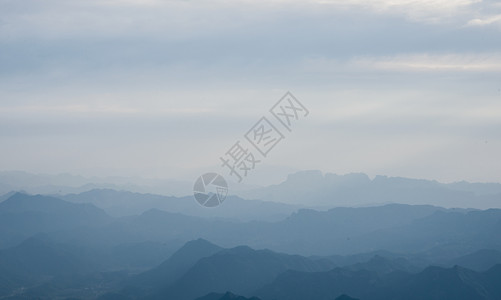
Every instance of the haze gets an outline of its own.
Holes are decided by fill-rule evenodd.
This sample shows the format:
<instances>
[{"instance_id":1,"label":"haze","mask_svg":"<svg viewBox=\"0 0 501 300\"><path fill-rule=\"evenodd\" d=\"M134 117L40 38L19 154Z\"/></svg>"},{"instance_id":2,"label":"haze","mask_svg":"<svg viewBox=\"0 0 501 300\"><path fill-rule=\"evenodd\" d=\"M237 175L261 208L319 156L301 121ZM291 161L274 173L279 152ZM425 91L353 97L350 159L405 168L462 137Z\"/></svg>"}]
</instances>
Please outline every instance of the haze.
<instances>
[{"instance_id":1,"label":"haze","mask_svg":"<svg viewBox=\"0 0 501 300\"><path fill-rule=\"evenodd\" d=\"M286 91L290 91L308 107L310 114L245 182L266 185L281 182L291 171L313 169L342 174L353 172L432 179L448 182L459 180L501 182L501 52L501 4L495 1L456 0L400 1L377 0L319 1L150 1L38 0L16 1L0 0L0 169L55 174L61 172L89 176L134 176L191 180L204 171L220 171L219 157L255 123Z\"/></svg>"}]
</instances>

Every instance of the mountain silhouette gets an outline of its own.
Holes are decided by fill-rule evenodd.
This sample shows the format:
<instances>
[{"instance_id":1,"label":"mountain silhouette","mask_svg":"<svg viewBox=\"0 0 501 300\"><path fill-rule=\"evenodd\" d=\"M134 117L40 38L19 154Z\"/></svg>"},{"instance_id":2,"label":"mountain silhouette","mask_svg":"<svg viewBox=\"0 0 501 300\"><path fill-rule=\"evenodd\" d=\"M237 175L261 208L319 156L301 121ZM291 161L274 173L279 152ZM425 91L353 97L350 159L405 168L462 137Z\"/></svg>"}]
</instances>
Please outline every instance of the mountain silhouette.
<instances>
[{"instance_id":1,"label":"mountain silhouette","mask_svg":"<svg viewBox=\"0 0 501 300\"><path fill-rule=\"evenodd\" d=\"M192 299L213 292L223 293L229 290L238 294L251 297L250 293L261 286L272 281L279 274L287 270L316 271L330 269L333 265L327 261L319 261L296 255L288 255L274 252L267 250L255 250L245 246L240 246L234 248L222 250L211 256L201 259L191 268L176 282L172 286L165 289L156 295L159 298L186 299Z\"/></svg>"},{"instance_id":2,"label":"mountain silhouette","mask_svg":"<svg viewBox=\"0 0 501 300\"><path fill-rule=\"evenodd\" d=\"M42 283L56 277L75 277L92 271L93 267L86 261L80 257L72 253L72 249L68 248L54 242L44 234L39 234L25 240L18 245L9 249L0 250L0 271L3 277L7 279L0 287L4 293L11 292L14 288L18 288L22 286L29 286Z\"/></svg>"},{"instance_id":3,"label":"mountain silhouette","mask_svg":"<svg viewBox=\"0 0 501 300\"><path fill-rule=\"evenodd\" d=\"M37 233L45 233L63 230L69 230L81 227L99 227L111 221L111 218L102 210L90 204L75 204L53 197L38 195L33 196L20 193L16 193L6 200L0 203L0 247L7 247L12 246Z\"/></svg>"},{"instance_id":4,"label":"mountain silhouette","mask_svg":"<svg viewBox=\"0 0 501 300\"><path fill-rule=\"evenodd\" d=\"M132 277L129 281L129 286L139 287L146 290L159 289L163 287L169 286L177 280L183 275L197 262L201 259L212 255L224 249L207 241L202 239L198 239L186 243L186 244L177 251L168 259L158 266L152 269Z\"/></svg>"},{"instance_id":5,"label":"mountain silhouette","mask_svg":"<svg viewBox=\"0 0 501 300\"><path fill-rule=\"evenodd\" d=\"M288 300L303 299L332 299L342 294L352 295L357 298L371 300L380 300L387 299L391 300L404 299L422 300L427 299L437 300L442 299L473 299L492 300L497 299L501 296L499 284L501 273L501 266L497 265L487 271L480 273L460 267L444 268L432 266L416 274L399 271L388 273L383 275L364 270L355 271L342 268L338 268L325 272L310 272L288 271L278 276L274 282L255 292L257 296L265 299Z\"/></svg>"},{"instance_id":6,"label":"mountain silhouette","mask_svg":"<svg viewBox=\"0 0 501 300\"><path fill-rule=\"evenodd\" d=\"M230 292L227 292L223 294L219 293L211 293L205 296L197 298L196 300L260 300L259 298L255 297L246 298L246 297L236 295Z\"/></svg>"},{"instance_id":7,"label":"mountain silhouette","mask_svg":"<svg viewBox=\"0 0 501 300\"><path fill-rule=\"evenodd\" d=\"M273 201L294 204L302 204L307 203L311 206L322 206L327 207L348 206L380 205L389 203L412 204L424 204L440 206L448 208L458 207L469 208L473 207L482 209L491 208L501 208L501 184L495 183L473 183L461 182L450 184L443 184L436 181L397 177L377 176L370 180L368 175L361 173L355 173L340 175L328 173L324 175L319 171L302 171L289 175L285 181L279 184L240 192L239 195L245 198L259 199L267 201Z\"/></svg>"},{"instance_id":8,"label":"mountain silhouette","mask_svg":"<svg viewBox=\"0 0 501 300\"><path fill-rule=\"evenodd\" d=\"M293 212L297 210L297 206L267 201L253 200L248 200L233 196L228 196L227 201L216 210L208 210L197 203L192 196L182 197L174 197L143 193L137 193L126 191L117 191L110 189L95 189L77 194L69 194L61 197L65 200L74 203L90 203L104 210L111 215L117 217L132 215L139 215L151 209L155 209L173 213L181 213L189 216L206 217L213 217L242 221L259 220L276 221L284 218Z\"/></svg>"},{"instance_id":9,"label":"mountain silhouette","mask_svg":"<svg viewBox=\"0 0 501 300\"><path fill-rule=\"evenodd\" d=\"M476 271L480 272L485 271L497 264L501 264L501 251L497 250L489 249L482 249L472 253L459 257L453 259L446 262L446 265L457 265Z\"/></svg>"}]
</instances>

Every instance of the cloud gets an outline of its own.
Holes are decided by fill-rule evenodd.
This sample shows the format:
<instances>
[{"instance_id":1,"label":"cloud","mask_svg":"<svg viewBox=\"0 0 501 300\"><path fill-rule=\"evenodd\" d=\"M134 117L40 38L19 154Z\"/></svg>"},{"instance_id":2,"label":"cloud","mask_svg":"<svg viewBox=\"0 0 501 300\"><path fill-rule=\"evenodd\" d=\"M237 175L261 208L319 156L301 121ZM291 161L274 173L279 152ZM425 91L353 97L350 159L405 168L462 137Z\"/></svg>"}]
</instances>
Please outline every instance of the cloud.
<instances>
[{"instance_id":1,"label":"cloud","mask_svg":"<svg viewBox=\"0 0 501 300\"><path fill-rule=\"evenodd\" d=\"M501 25L501 14L497 15L483 18L478 18L470 20L467 24L467 26L473 26L471 27L478 26L486 26L495 24L497 25Z\"/></svg>"},{"instance_id":2,"label":"cloud","mask_svg":"<svg viewBox=\"0 0 501 300\"><path fill-rule=\"evenodd\" d=\"M0 0L1 10L0 17L8 26L0 26L0 37L12 39L35 38L53 39L57 38L98 37L155 37L159 39L185 40L195 37L242 33L263 30L263 25L274 26L298 16L302 18L306 17L310 23L315 18L323 19L327 16L336 17L345 14L358 15L355 17L365 19L359 14L389 15L395 17L403 17L414 21L430 23L440 23L454 21L462 23L465 16L475 15L482 20L487 16L483 11L487 5L478 0L404 0L400 1L390 0L335 0L305 1L301 0L267 1L261 0L247 1L207 0L201 1L161 0L75 0L71 1L53 0L40 1L36 0L14 1Z\"/></svg>"},{"instance_id":3,"label":"cloud","mask_svg":"<svg viewBox=\"0 0 501 300\"><path fill-rule=\"evenodd\" d=\"M171 108L165 107L161 108L131 107L126 104L118 105L112 105L104 103L94 105L84 104L52 105L31 105L9 106L0 106L0 116L4 117L10 117L14 116L23 117L36 115L48 117L61 116L79 116L92 115L97 116L99 115L111 117L118 115L131 116L164 116L162 117L181 116L190 117L204 115L221 115L214 109L203 107L187 107Z\"/></svg>"},{"instance_id":4,"label":"cloud","mask_svg":"<svg viewBox=\"0 0 501 300\"><path fill-rule=\"evenodd\" d=\"M465 73L501 73L501 54L497 53L454 53L442 54L426 53L408 54L404 53L390 56L372 56L354 57L346 61L337 59L321 58L306 59L303 64L303 69L308 72L314 72L327 73L331 72L340 73L360 73L369 71L376 72L417 73L439 73L452 72L456 74Z\"/></svg>"},{"instance_id":5,"label":"cloud","mask_svg":"<svg viewBox=\"0 0 501 300\"><path fill-rule=\"evenodd\" d=\"M0 135L4 137L0 163L4 167L42 171L53 168L69 171L94 164L129 168L133 171L162 162L158 168L171 170L176 173L186 161L196 165L211 164L260 117L289 89L311 110L311 126L306 130L316 148L329 150L302 163L320 164L334 153L345 162L346 172L354 171L353 163L364 160L355 169L362 171L369 166L392 162L395 157L384 152L389 143L398 143L400 156L419 152L419 145L433 138L438 142L452 138L469 142L482 135L482 139L499 140L501 61L499 31L491 25L499 24L500 6L487 1L465 0L424 0L420 1L360 0L200 0L194 1L172 0L34 0L14 1L0 0ZM377 159L364 147L354 156L353 148L369 144L383 150ZM345 152L336 153L338 145L331 137L337 134L348 145ZM470 156L469 152L452 148L463 161ZM212 148L212 152L197 157L196 149ZM482 174L486 168L472 166L471 173ZM296 154L292 152L282 163L291 164ZM484 159L498 161L498 152ZM297 147L303 147L304 140L297 138ZM336 171L334 162L326 171ZM430 166L429 177L437 170ZM501 174L497 168L490 173ZM356 143L348 144L355 136Z\"/></svg>"},{"instance_id":6,"label":"cloud","mask_svg":"<svg viewBox=\"0 0 501 300\"><path fill-rule=\"evenodd\" d=\"M471 11L473 6L482 2L482 0L422 0L418 1L412 0L318 0L319 3L341 6L362 7L378 13L385 13L403 15L406 17L415 21L437 23L448 21L452 18L466 14Z\"/></svg>"},{"instance_id":7,"label":"cloud","mask_svg":"<svg viewBox=\"0 0 501 300\"><path fill-rule=\"evenodd\" d=\"M360 59L355 59L354 64L362 67L379 70L405 72L501 72L501 54L494 53L488 54L426 54L398 55L393 57L389 57Z\"/></svg>"}]
</instances>

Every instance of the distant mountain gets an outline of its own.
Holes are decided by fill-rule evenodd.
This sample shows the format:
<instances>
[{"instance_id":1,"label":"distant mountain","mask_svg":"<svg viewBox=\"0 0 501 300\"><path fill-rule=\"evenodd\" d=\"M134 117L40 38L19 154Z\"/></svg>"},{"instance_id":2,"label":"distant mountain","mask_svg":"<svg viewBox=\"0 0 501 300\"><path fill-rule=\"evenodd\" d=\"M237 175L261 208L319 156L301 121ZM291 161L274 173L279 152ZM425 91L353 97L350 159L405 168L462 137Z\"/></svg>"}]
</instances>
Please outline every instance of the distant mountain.
<instances>
[{"instance_id":1,"label":"distant mountain","mask_svg":"<svg viewBox=\"0 0 501 300\"><path fill-rule=\"evenodd\" d=\"M0 247L7 247L15 244L30 236L40 232L44 233L81 227L96 227L104 225L112 219L102 210L90 204L75 204L52 197L38 195L34 196L17 193L0 203Z\"/></svg>"},{"instance_id":2,"label":"distant mountain","mask_svg":"<svg viewBox=\"0 0 501 300\"><path fill-rule=\"evenodd\" d=\"M12 205L8 200L0 203L0 223L7 222L0 230L0 236L6 237L1 242L18 241L37 232L53 232L50 236L68 244L77 244L87 247L115 247L121 244L134 244L147 242L183 244L187 241L202 238L227 248L239 245L247 245L254 248L265 248L284 253L308 255L322 255L364 253L380 250L384 250L397 253L417 253L429 251L435 257L442 255L441 261L468 254L481 249L490 249L501 250L501 210L470 211L466 210L448 210L438 207L395 204L376 207L352 208L338 208L327 211L301 210L282 221L274 222L240 222L223 219L204 218L156 210L150 210L138 216L117 218L106 221L109 217L103 219L93 214L88 217L81 217L84 210L78 209L84 204L74 204L58 200L74 208L78 208L76 212L52 215L42 212L23 213L18 216L12 211L2 215L2 207ZM88 206L94 209L104 213L93 206ZM9 225L18 224L14 227Z\"/></svg>"},{"instance_id":3,"label":"distant mountain","mask_svg":"<svg viewBox=\"0 0 501 300\"><path fill-rule=\"evenodd\" d=\"M126 191L119 191L111 189L92 189L92 190L76 194L68 194L60 197L65 200L74 203L90 203L101 208L114 217L118 217L134 215L139 215L149 210L154 209L162 210L172 212L176 212L185 211L198 204L194 201L188 201L188 197L182 198L173 197L151 194L145 194Z\"/></svg>"},{"instance_id":4,"label":"distant mountain","mask_svg":"<svg viewBox=\"0 0 501 300\"><path fill-rule=\"evenodd\" d=\"M20 171L0 171L0 195L8 192L22 190L32 194L58 194L79 193L99 188L103 188L120 190L125 190L144 193L149 192L172 195L185 195L191 191L193 182L174 180L149 179L134 177L87 177L69 174L59 174L55 175L45 174L36 174Z\"/></svg>"},{"instance_id":5,"label":"distant mountain","mask_svg":"<svg viewBox=\"0 0 501 300\"><path fill-rule=\"evenodd\" d=\"M395 177L377 176L372 180L365 174L358 173L343 175L339 175L327 173L323 175L320 171L302 171L288 176L287 180L277 185L273 185L248 191L239 192L238 195L247 198L257 199L294 204L307 204L311 206L323 206L328 207L378 205L390 203L415 204L425 204L451 208L455 207L484 209L489 208L501 208L501 183L472 183L462 182L450 184L443 184L436 181Z\"/></svg>"},{"instance_id":6,"label":"distant mountain","mask_svg":"<svg viewBox=\"0 0 501 300\"><path fill-rule=\"evenodd\" d=\"M348 294L361 299L372 300L425 299L429 300L456 299L460 300L475 299L490 300L499 299L501 295L501 290L499 283L501 276L501 266L497 265L488 271L480 273L456 266L452 268L429 267L419 273L414 274L398 271L382 275L372 272L361 270L356 271L338 268L325 272L309 272L288 271L278 276L274 282L254 293L263 299L290 300L315 299L323 300L332 299L343 294Z\"/></svg>"},{"instance_id":7,"label":"distant mountain","mask_svg":"<svg viewBox=\"0 0 501 300\"><path fill-rule=\"evenodd\" d=\"M228 196L224 203L216 209L208 209L199 205L192 196L180 197L172 197L150 194L135 193L126 191L118 191L110 189L96 189L78 194L69 194L61 197L67 201L77 203L91 203L101 208L111 215L116 217L141 214L151 209L155 209L198 217L229 219L243 221L258 220L273 221L282 219L298 209L298 207L281 203L268 202L256 200L247 200L233 196Z\"/></svg>"},{"instance_id":8,"label":"distant mountain","mask_svg":"<svg viewBox=\"0 0 501 300\"><path fill-rule=\"evenodd\" d=\"M6 200L0 203L0 213L4 214L9 213L39 212L42 213L53 213L57 212L66 213L75 213L77 207L90 207L93 205L76 205L54 197L38 195L34 196L21 193L15 193Z\"/></svg>"},{"instance_id":9,"label":"distant mountain","mask_svg":"<svg viewBox=\"0 0 501 300\"><path fill-rule=\"evenodd\" d=\"M248 298L241 296L236 295L230 292L227 292L223 294L219 293L211 293L205 296L197 298L196 300L260 300L259 298L255 297Z\"/></svg>"},{"instance_id":10,"label":"distant mountain","mask_svg":"<svg viewBox=\"0 0 501 300\"><path fill-rule=\"evenodd\" d=\"M202 258L191 268L176 282L171 286L164 289L155 296L160 299L193 299L212 292L217 292L222 293L229 290L241 295L248 296L254 290L268 283L272 282L275 277L286 270L298 270L310 272L329 269L334 266L327 260L322 261L314 260L301 256L276 253L268 250L254 250L245 246L233 248L220 251L210 257Z\"/></svg>"},{"instance_id":11,"label":"distant mountain","mask_svg":"<svg viewBox=\"0 0 501 300\"><path fill-rule=\"evenodd\" d=\"M238 184L231 184L231 193L246 199L254 199L270 202L279 202L316 208L325 207L378 205L392 203L415 204L427 204L449 208L456 207L484 209L491 208L501 208L501 183L469 183L465 181L447 184L440 183L436 181L395 177L377 176L371 180L366 174L358 173L339 175L328 173L324 175L319 171L302 171L288 176L287 180L279 184L265 187L251 187ZM0 194L5 194L12 191L23 191L34 194L53 194L62 195L71 193L76 194L97 189L109 189L139 193L152 193L162 195L174 195L181 198L192 193L192 182L188 181L119 177L86 177L67 174L52 175L42 174L33 174L17 171L0 171ZM115 216L122 216L126 214L138 214L152 208L185 213L185 211L168 209L158 206L150 206L146 208L136 204L134 210L114 206L105 208L108 213Z\"/></svg>"},{"instance_id":12,"label":"distant mountain","mask_svg":"<svg viewBox=\"0 0 501 300\"><path fill-rule=\"evenodd\" d=\"M22 171L0 171L0 195L13 191L24 191L31 194L40 194L63 195L72 193L76 194L96 189L110 189L127 191L141 193L150 193L181 197L188 195L192 193L194 178L189 180L130 177L113 176L111 177L87 177L69 174L35 174ZM256 187L238 183L229 182L229 186L231 191L247 190Z\"/></svg>"}]
</instances>

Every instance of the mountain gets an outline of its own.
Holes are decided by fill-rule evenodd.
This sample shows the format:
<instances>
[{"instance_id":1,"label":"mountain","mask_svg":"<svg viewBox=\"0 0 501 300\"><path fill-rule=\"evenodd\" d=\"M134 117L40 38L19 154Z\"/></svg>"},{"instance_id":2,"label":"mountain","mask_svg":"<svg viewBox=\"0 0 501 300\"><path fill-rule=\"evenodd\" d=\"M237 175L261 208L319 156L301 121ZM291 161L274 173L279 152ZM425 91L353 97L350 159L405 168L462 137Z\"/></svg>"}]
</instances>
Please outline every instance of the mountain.
<instances>
[{"instance_id":1,"label":"mountain","mask_svg":"<svg viewBox=\"0 0 501 300\"><path fill-rule=\"evenodd\" d=\"M117 218L110 218L101 210L89 204L77 204L50 197L17 194L0 204L0 225L5 224L0 229L1 240L6 246L13 245L38 232L50 232L51 237L67 244L73 244L85 247L104 247L111 248L121 245L150 242L154 248L163 243L183 244L187 241L202 238L227 248L239 245L247 245L254 248L265 248L282 253L309 255L344 255L382 250L398 253L417 253L429 251L431 256L438 257L442 256L441 261L468 254L481 249L501 250L501 210L494 209L482 211L460 210L447 210L439 207L393 204L376 207L350 208L337 208L326 211L303 209L281 221L271 222L241 222L225 219L196 217L152 209L140 215Z\"/></svg>"},{"instance_id":2,"label":"mountain","mask_svg":"<svg viewBox=\"0 0 501 300\"><path fill-rule=\"evenodd\" d=\"M458 265L478 272L485 271L497 264L501 264L501 251L497 250L489 249L482 249L472 253L452 259L446 262L445 265Z\"/></svg>"},{"instance_id":3,"label":"mountain","mask_svg":"<svg viewBox=\"0 0 501 300\"><path fill-rule=\"evenodd\" d=\"M334 299L344 294L350 295L362 299L377 299L373 296L380 292L379 288L383 283L376 273L363 270L349 270L341 268L336 268L332 270L324 272L311 272L287 271L281 274L271 283L255 291L254 294L263 299L286 300L291 300L314 299L323 300ZM386 298L391 300L391 297Z\"/></svg>"},{"instance_id":4,"label":"mountain","mask_svg":"<svg viewBox=\"0 0 501 300\"><path fill-rule=\"evenodd\" d=\"M268 202L256 200L247 200L233 196L229 196L221 206L214 210L210 210L199 205L192 196L182 197L173 197L151 194L136 193L125 191L118 191L110 189L96 189L77 194L69 194L61 197L67 201L77 203L90 203L104 210L109 214L116 217L141 214L151 209L156 209L174 213L180 213L191 216L196 216L208 218L217 218L244 221L256 220L273 221L282 219L298 209L298 207L282 203Z\"/></svg>"},{"instance_id":5,"label":"mountain","mask_svg":"<svg viewBox=\"0 0 501 300\"><path fill-rule=\"evenodd\" d=\"M162 208L157 206L165 206L166 203L175 201L176 197L171 197L149 194L143 194L124 191L118 191L111 189L94 189L77 194L69 194L62 196L64 200L75 203L90 203L104 210L112 216L117 217L132 215L138 215L153 208L161 209ZM174 202L172 206L177 205Z\"/></svg>"},{"instance_id":6,"label":"mountain","mask_svg":"<svg viewBox=\"0 0 501 300\"><path fill-rule=\"evenodd\" d=\"M416 253L441 248L445 255L460 256L484 248L501 250L501 210L493 209L482 211L468 211L446 210L440 208L399 205L395 204L371 208L345 208L335 209L324 212L309 210L303 210L283 221L267 225L253 237L240 240L240 244L245 244L258 248L266 247L276 251L288 253L297 253L305 255L318 255L362 253L378 250L385 250L398 253Z\"/></svg>"},{"instance_id":7,"label":"mountain","mask_svg":"<svg viewBox=\"0 0 501 300\"><path fill-rule=\"evenodd\" d=\"M18 192L12 191L10 192L9 192L1 196L0 197L0 202L1 202L8 199L9 198L17 193Z\"/></svg>"},{"instance_id":8,"label":"mountain","mask_svg":"<svg viewBox=\"0 0 501 300\"><path fill-rule=\"evenodd\" d=\"M334 300L361 300L359 299L350 297L350 296L343 294L341 295Z\"/></svg>"},{"instance_id":9,"label":"mountain","mask_svg":"<svg viewBox=\"0 0 501 300\"><path fill-rule=\"evenodd\" d=\"M460 300L472 299L500 299L499 287L493 288L489 283L490 279L500 279L501 273L495 272L497 274L479 273L460 267L456 266L448 269L437 267L429 267L420 273L410 277L405 283L398 286L397 291L397 297L408 299L456 299Z\"/></svg>"},{"instance_id":10,"label":"mountain","mask_svg":"<svg viewBox=\"0 0 501 300\"><path fill-rule=\"evenodd\" d=\"M368 235L375 231L392 228L397 228L412 224L412 222L434 214L435 212L444 210L443 208L428 206L414 206L398 204L392 204L384 206L356 208L336 208L325 211L306 209L301 210L282 221L268 224L254 225L260 229L248 232L254 236L247 237L247 234L236 235L242 238L239 243L258 248L269 248L276 251L288 253L297 253L307 255L330 255L334 253L345 254L373 251L379 249L392 250L383 246L375 249L367 243L362 246L359 246L361 236Z\"/></svg>"},{"instance_id":11,"label":"mountain","mask_svg":"<svg viewBox=\"0 0 501 300\"><path fill-rule=\"evenodd\" d=\"M344 267L347 269L356 271L359 270L365 270L376 273L380 275L388 274L397 271L416 272L419 268L413 265L405 259L401 257L393 258L389 258L383 257L379 255L376 255L366 262L360 262Z\"/></svg>"},{"instance_id":12,"label":"mountain","mask_svg":"<svg viewBox=\"0 0 501 300\"><path fill-rule=\"evenodd\" d=\"M4 247L0 252L0 296L16 295L27 298L94 298L112 299L145 297L190 300L217 292L222 298L227 291L246 297L256 296L262 299L335 299L343 295L363 299L434 299L441 297L467 296L473 299L499 299L500 267L496 265L501 247L501 209L482 210L450 209L424 205L417 206L398 204L358 208L337 208L324 211L303 209L280 221L270 222L257 221L241 222L226 219L198 217L152 209L138 215L114 218L89 203L73 203L52 197L28 195L17 193L0 203L0 239ZM295 254L327 256L304 257ZM449 268L453 263L463 266ZM428 267L435 263L441 267Z\"/></svg>"},{"instance_id":13,"label":"mountain","mask_svg":"<svg viewBox=\"0 0 501 300\"><path fill-rule=\"evenodd\" d=\"M443 184L436 181L395 177L380 176L370 179L366 174L356 173L344 175L339 175L328 173L324 175L319 171L303 171L290 175L283 183L237 193L240 197L295 204L307 203L311 206L325 207L378 205L390 203L413 204L425 204L453 208L457 207L485 209L490 208L501 208L501 183L472 183L462 182L450 184Z\"/></svg>"},{"instance_id":14,"label":"mountain","mask_svg":"<svg viewBox=\"0 0 501 300\"><path fill-rule=\"evenodd\" d=\"M164 288L162 291L156 294L156 298L181 299L193 299L212 292L216 292L223 293L229 290L235 293L247 296L254 290L268 283L272 282L277 275L287 270L298 270L310 272L329 269L334 266L327 260L319 261L296 255L288 255L274 252L267 250L255 250L245 246L241 246L233 248L222 250L211 256L201 259L194 265L177 281L172 286Z\"/></svg>"},{"instance_id":15,"label":"mountain","mask_svg":"<svg viewBox=\"0 0 501 300\"><path fill-rule=\"evenodd\" d=\"M207 241L202 239L196 239L198 240L189 241L168 259L158 266L152 269L132 277L128 282L129 288L132 287L144 289L157 289L163 286L169 286L177 280L189 270L196 262L205 257L208 257L224 249Z\"/></svg>"},{"instance_id":16,"label":"mountain","mask_svg":"<svg viewBox=\"0 0 501 300\"><path fill-rule=\"evenodd\" d=\"M92 271L93 267L86 261L74 254L73 249L64 245L55 243L45 235L39 234L25 240L18 245L9 249L0 250L0 268L2 276L9 280L3 283L11 283L7 285L0 286L1 294L5 295L17 288L25 286L31 286L51 279L55 277L69 277L73 278L81 274L87 273Z\"/></svg>"},{"instance_id":17,"label":"mountain","mask_svg":"<svg viewBox=\"0 0 501 300\"><path fill-rule=\"evenodd\" d=\"M244 245L259 249L266 248L274 251L292 254L328 256L333 254L346 255L384 250L396 253L418 253L429 252L429 256L444 261L483 249L501 250L501 210L470 211L466 210L447 210L439 207L393 204L377 207L351 208L338 208L327 211L301 210L284 220L276 222L241 222L197 217L157 210L151 210L137 216L119 218L94 230L78 231L79 239L75 239L75 232L69 231L59 233L58 238L67 244L85 240L84 245L107 245L111 247L126 243L140 243L148 241L162 243L177 241L180 245L192 239L202 238L227 248Z\"/></svg>"},{"instance_id":18,"label":"mountain","mask_svg":"<svg viewBox=\"0 0 501 300\"><path fill-rule=\"evenodd\" d=\"M241 296L236 295L230 292L227 292L223 294L219 293L211 293L205 296L197 298L196 300L261 300L258 298L254 297L248 298Z\"/></svg>"},{"instance_id":19,"label":"mountain","mask_svg":"<svg viewBox=\"0 0 501 300\"><path fill-rule=\"evenodd\" d=\"M194 177L188 180L172 179L149 178L116 176L100 177L95 176L89 177L74 175L66 173L58 174L35 174L22 171L0 171L0 195L13 191L24 191L30 194L62 195L71 194L76 194L96 189L112 189L120 191L128 191L138 193L149 193L181 197L191 194L193 190L193 183ZM240 183L231 182L227 182L231 191L246 190L257 187Z\"/></svg>"},{"instance_id":20,"label":"mountain","mask_svg":"<svg viewBox=\"0 0 501 300\"><path fill-rule=\"evenodd\" d=\"M172 241L168 243L156 241L141 241L137 242L124 242L112 247L109 255L106 260L113 266L111 269L119 269L124 268L134 272L141 272L147 269L157 266L164 261L174 252L178 249L179 243L176 241Z\"/></svg>"},{"instance_id":21,"label":"mountain","mask_svg":"<svg viewBox=\"0 0 501 300\"><path fill-rule=\"evenodd\" d=\"M206 236L212 232L215 234L218 229L222 229L232 223L227 221L216 220L184 215L179 213L172 213L155 209L151 209L138 216L134 216L119 218L104 228L105 231L116 233L115 239L120 239L123 233L122 241L135 241L134 236L139 240L160 241L164 242L169 240L178 239L187 241ZM108 236L110 233L106 233Z\"/></svg>"},{"instance_id":22,"label":"mountain","mask_svg":"<svg viewBox=\"0 0 501 300\"><path fill-rule=\"evenodd\" d=\"M0 171L0 195L8 192L22 190L32 194L60 194L79 193L99 188L122 190L126 190L136 192L153 192L161 194L178 195L185 195L192 190L192 181L150 179L135 177L89 177L67 174L58 174L54 175L48 174L36 174L20 171Z\"/></svg>"},{"instance_id":23,"label":"mountain","mask_svg":"<svg viewBox=\"0 0 501 300\"><path fill-rule=\"evenodd\" d=\"M39 195L34 195L34 196L21 193L15 193L6 200L0 203L0 213L4 214L9 213L21 213L30 212L58 214L70 214L75 215L80 214L79 217L91 217L92 214L99 215L103 218L106 218L106 214L92 205L88 204L74 204L54 197Z\"/></svg>"},{"instance_id":24,"label":"mountain","mask_svg":"<svg viewBox=\"0 0 501 300\"><path fill-rule=\"evenodd\" d=\"M288 271L278 276L274 282L254 293L263 299L289 300L312 299L333 299L343 294L348 294L361 299L372 300L423 299L475 299L490 300L499 299L501 290L499 283L501 276L501 266L497 265L486 272L480 273L456 266L451 268L429 267L419 273L414 274L398 271L382 275L372 272L361 270L356 271L338 268L325 272L310 272Z\"/></svg>"},{"instance_id":25,"label":"mountain","mask_svg":"<svg viewBox=\"0 0 501 300\"><path fill-rule=\"evenodd\" d=\"M366 249L369 245L377 249L384 249L396 252L415 252L431 251L435 248L440 250L445 258L464 255L480 249L496 249L501 250L501 209L490 209L483 211L472 211L465 213L461 213L450 211L438 211L426 217L415 220L409 224L397 227L388 228L379 230L363 235L351 240L353 248Z\"/></svg>"},{"instance_id":26,"label":"mountain","mask_svg":"<svg viewBox=\"0 0 501 300\"><path fill-rule=\"evenodd\" d=\"M0 203L0 247L4 247L13 246L28 237L40 232L45 233L62 230L68 230L80 227L96 227L104 225L112 219L103 211L90 204L75 204L53 197L38 195L33 196L19 193L16 193L12 196Z\"/></svg>"}]
</instances>

